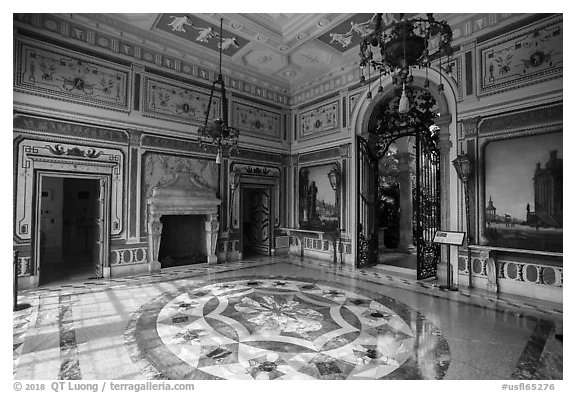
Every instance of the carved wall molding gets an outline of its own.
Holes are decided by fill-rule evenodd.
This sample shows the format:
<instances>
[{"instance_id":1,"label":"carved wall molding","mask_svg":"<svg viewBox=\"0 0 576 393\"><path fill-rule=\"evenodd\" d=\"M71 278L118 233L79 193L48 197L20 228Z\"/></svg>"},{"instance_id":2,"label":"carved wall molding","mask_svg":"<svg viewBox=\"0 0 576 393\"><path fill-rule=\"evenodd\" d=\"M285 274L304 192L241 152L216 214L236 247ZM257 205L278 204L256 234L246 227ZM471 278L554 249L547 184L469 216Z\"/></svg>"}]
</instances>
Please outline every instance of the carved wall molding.
<instances>
[{"instance_id":1,"label":"carved wall molding","mask_svg":"<svg viewBox=\"0 0 576 393\"><path fill-rule=\"evenodd\" d=\"M490 133L515 132L526 129L535 128L540 128L544 126L558 124L563 121L563 103L556 103L554 104L507 113L497 115L484 118L478 125L478 132L483 136Z\"/></svg>"},{"instance_id":2,"label":"carved wall molding","mask_svg":"<svg viewBox=\"0 0 576 393\"><path fill-rule=\"evenodd\" d=\"M111 180L110 226L112 235L120 235L124 229L124 185L125 181L124 170L124 151L98 146L90 146L68 143L56 143L40 140L22 139L17 142L17 161L15 170L17 174L16 181L15 212L14 234L20 240L31 240L32 213L33 203L32 196L35 185L34 172L39 169L48 170L55 170L72 173L77 172L84 172L102 174L110 174Z\"/></svg>"},{"instance_id":3,"label":"carved wall molding","mask_svg":"<svg viewBox=\"0 0 576 393\"><path fill-rule=\"evenodd\" d=\"M320 150L306 153L302 153L298 155L298 163L302 164L304 163L315 162L324 160L328 160L341 157L341 152L340 147L335 147L333 148Z\"/></svg>"},{"instance_id":4,"label":"carved wall molding","mask_svg":"<svg viewBox=\"0 0 576 393\"><path fill-rule=\"evenodd\" d=\"M233 161L229 167L230 180L236 177L237 184L236 188L232 183L228 188L229 196L229 212L230 222L227 224L234 230L239 230L239 217L241 209L240 202L240 198L236 196L238 189L243 186L269 187L273 195L273 212L270 217L274 222L274 228L279 228L280 224L281 178L281 171L280 167L263 165L254 165Z\"/></svg>"},{"instance_id":5,"label":"carved wall molding","mask_svg":"<svg viewBox=\"0 0 576 393\"><path fill-rule=\"evenodd\" d=\"M126 131L120 129L106 128L70 122L56 120L19 113L14 115L13 122L13 128L15 132L20 132L29 134L34 133L40 135L47 140L61 141L61 137L90 142L96 140L108 143L124 145L128 144L128 135Z\"/></svg>"}]
</instances>

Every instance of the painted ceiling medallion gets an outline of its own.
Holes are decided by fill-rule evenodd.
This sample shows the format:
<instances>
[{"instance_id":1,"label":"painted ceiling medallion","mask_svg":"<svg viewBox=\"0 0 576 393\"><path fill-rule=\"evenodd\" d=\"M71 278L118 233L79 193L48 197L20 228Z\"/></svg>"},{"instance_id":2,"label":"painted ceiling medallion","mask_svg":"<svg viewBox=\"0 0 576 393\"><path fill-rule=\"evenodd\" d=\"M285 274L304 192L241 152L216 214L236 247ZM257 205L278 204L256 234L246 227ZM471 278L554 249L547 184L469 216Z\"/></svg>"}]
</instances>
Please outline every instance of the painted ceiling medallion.
<instances>
[{"instance_id":1,"label":"painted ceiling medallion","mask_svg":"<svg viewBox=\"0 0 576 393\"><path fill-rule=\"evenodd\" d=\"M128 341L136 343L137 352L133 357L139 365L163 378L180 379L346 379L364 380L387 379L442 379L450 362L449 348L441 332L417 312L390 298L331 286L325 283L257 277L184 287L172 293L163 294L141 308L135 315L125 336ZM428 342L422 347L419 342Z\"/></svg>"}]
</instances>

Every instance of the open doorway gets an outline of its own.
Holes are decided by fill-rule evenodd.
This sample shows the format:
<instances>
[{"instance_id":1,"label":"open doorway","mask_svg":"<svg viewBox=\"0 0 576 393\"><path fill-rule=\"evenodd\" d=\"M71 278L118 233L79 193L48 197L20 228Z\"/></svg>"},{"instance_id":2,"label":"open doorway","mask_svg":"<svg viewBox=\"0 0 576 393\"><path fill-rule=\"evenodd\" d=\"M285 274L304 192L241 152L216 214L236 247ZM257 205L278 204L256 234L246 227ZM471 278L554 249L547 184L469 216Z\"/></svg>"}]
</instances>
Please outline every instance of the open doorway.
<instances>
[{"instance_id":1,"label":"open doorway","mask_svg":"<svg viewBox=\"0 0 576 393\"><path fill-rule=\"evenodd\" d=\"M271 187L242 187L242 220L241 225L242 247L243 257L248 257L252 255L271 255L271 229L270 225L271 219Z\"/></svg>"},{"instance_id":2,"label":"open doorway","mask_svg":"<svg viewBox=\"0 0 576 393\"><path fill-rule=\"evenodd\" d=\"M42 176L40 180L39 223L39 249L40 285L89 279L95 277L97 272L94 261L100 251L98 246L100 242L100 225L103 220L101 207L102 203L100 180L95 178L86 178L51 176Z\"/></svg>"}]
</instances>

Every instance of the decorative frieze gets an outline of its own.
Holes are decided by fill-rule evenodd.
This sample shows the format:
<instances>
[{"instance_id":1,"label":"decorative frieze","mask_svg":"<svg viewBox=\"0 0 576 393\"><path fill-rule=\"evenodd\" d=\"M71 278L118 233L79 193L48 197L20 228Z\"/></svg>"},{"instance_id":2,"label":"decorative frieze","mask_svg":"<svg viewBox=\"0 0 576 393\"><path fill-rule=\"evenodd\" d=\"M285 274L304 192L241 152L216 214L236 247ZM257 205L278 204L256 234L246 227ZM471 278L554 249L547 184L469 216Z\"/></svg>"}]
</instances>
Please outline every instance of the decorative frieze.
<instances>
[{"instance_id":1,"label":"decorative frieze","mask_svg":"<svg viewBox=\"0 0 576 393\"><path fill-rule=\"evenodd\" d=\"M481 64L480 84L478 90L478 95L490 94L554 78L562 77L563 71L563 36L562 15L550 19L533 27L491 42L479 48L479 56Z\"/></svg>"},{"instance_id":2,"label":"decorative frieze","mask_svg":"<svg viewBox=\"0 0 576 393\"><path fill-rule=\"evenodd\" d=\"M84 125L80 124L18 114L14 117L13 122L14 130L21 130L29 133L34 132L40 133L44 136L49 134L75 138L76 139L86 139L107 141L107 143L124 144L128 144L128 137L125 131L121 130Z\"/></svg>"},{"instance_id":3,"label":"decorative frieze","mask_svg":"<svg viewBox=\"0 0 576 393\"><path fill-rule=\"evenodd\" d=\"M145 77L144 80L145 102L143 109L143 116L158 118L179 122L203 124L209 104L209 96L208 92L199 91L182 85ZM210 118L221 117L220 108L220 99L214 96L210 111L211 111Z\"/></svg>"},{"instance_id":4,"label":"decorative frieze","mask_svg":"<svg viewBox=\"0 0 576 393\"><path fill-rule=\"evenodd\" d=\"M340 126L339 119L340 107L339 100L334 100L334 101L304 112L300 114L300 130L299 134L300 138L305 138L322 136L326 134L338 131Z\"/></svg>"},{"instance_id":5,"label":"decorative frieze","mask_svg":"<svg viewBox=\"0 0 576 393\"><path fill-rule=\"evenodd\" d=\"M232 119L233 117L232 125L242 131L242 134L251 135L261 138L280 140L282 133L282 125L281 121L282 117L281 113L267 110L238 102L234 102L233 105Z\"/></svg>"},{"instance_id":6,"label":"decorative frieze","mask_svg":"<svg viewBox=\"0 0 576 393\"><path fill-rule=\"evenodd\" d=\"M17 39L16 44L16 62L14 84L16 90L43 96L49 98L56 98L72 102L101 107L108 109L128 112L130 108L130 69L85 56L46 44L29 40Z\"/></svg>"}]
</instances>

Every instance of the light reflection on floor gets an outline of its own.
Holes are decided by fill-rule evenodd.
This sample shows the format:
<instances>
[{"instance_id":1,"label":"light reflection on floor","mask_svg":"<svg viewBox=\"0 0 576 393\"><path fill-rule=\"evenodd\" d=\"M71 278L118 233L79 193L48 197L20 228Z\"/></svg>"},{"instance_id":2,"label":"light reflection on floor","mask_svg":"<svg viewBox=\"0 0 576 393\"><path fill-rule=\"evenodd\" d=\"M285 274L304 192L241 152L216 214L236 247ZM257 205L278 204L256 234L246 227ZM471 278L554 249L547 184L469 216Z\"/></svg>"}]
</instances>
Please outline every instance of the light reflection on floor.
<instances>
[{"instance_id":1,"label":"light reflection on floor","mask_svg":"<svg viewBox=\"0 0 576 393\"><path fill-rule=\"evenodd\" d=\"M71 294L49 290L27 291L22 299L32 304L30 311L14 313L14 377L18 379L133 379L156 378L185 379L448 379L562 379L562 343L554 339L554 323L542 318L518 316L518 312L509 312L468 302L457 294L445 296L437 288L423 289L417 285L398 285L388 279L369 280L354 274L316 266L308 267L279 257L243 264L193 267L188 276L178 269L151 277L102 281L102 289L91 283L70 285Z\"/></svg>"}]
</instances>

